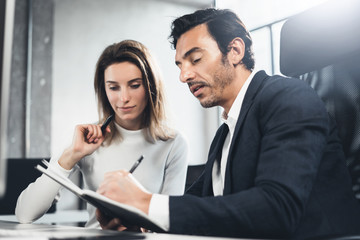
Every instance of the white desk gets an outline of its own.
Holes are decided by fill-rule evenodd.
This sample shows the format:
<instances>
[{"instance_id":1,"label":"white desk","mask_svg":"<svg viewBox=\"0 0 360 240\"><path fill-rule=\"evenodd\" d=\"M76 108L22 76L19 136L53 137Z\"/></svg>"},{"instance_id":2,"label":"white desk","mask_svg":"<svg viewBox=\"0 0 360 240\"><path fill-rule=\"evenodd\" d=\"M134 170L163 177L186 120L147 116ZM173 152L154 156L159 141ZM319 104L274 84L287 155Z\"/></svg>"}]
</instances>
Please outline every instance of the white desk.
<instances>
[{"instance_id":1,"label":"white desk","mask_svg":"<svg viewBox=\"0 0 360 240\"><path fill-rule=\"evenodd\" d=\"M86 210L67 210L65 211L57 211L54 213L48 213L43 216L39 219L34 222L34 223L41 224L39 223L48 224L66 224L66 225L70 224L75 225L78 223L82 223L87 222L88 218L88 214ZM15 215L0 215L0 220L4 221L17 222Z\"/></svg>"},{"instance_id":2,"label":"white desk","mask_svg":"<svg viewBox=\"0 0 360 240\"><path fill-rule=\"evenodd\" d=\"M81 238L103 236L112 236L118 234L114 231L105 231L98 229L88 229L80 227L68 226L53 225L45 224L20 224L16 222L6 221L0 220L0 238L2 239L5 237L30 238L35 238L40 240L47 239L58 239Z\"/></svg>"},{"instance_id":3,"label":"white desk","mask_svg":"<svg viewBox=\"0 0 360 240\"><path fill-rule=\"evenodd\" d=\"M87 215L82 215L85 213L79 212L73 212L60 212L52 214L46 214L49 216L44 216L42 220L39 220L32 224L20 224L15 220L15 216L0 215L0 237L2 240L7 237L14 239L33 239L42 240L57 239L74 240L79 239L83 240L87 239L96 240L108 240L135 239L158 240L215 240L230 240L236 238L223 238L211 237L193 236L156 233L140 233L122 232L107 230L83 228L84 227L66 226L58 223L63 222L67 223L73 220L67 219L58 219L61 217L67 217L76 216L79 221L87 220ZM49 221L51 224L43 223ZM57 222L53 222L55 220L60 220ZM86 220L82 218L86 216ZM56 225L52 224L56 223Z\"/></svg>"},{"instance_id":4,"label":"white desk","mask_svg":"<svg viewBox=\"0 0 360 240\"><path fill-rule=\"evenodd\" d=\"M197 236L179 235L171 234L149 233L139 233L123 232L95 229L90 229L79 227L63 226L59 225L37 224L20 224L12 222L0 221L0 238L9 237L16 237L16 239L28 239L47 240L52 239L77 240L75 239L83 240L87 239L96 240L112 240L131 239L138 240L136 239L157 240L231 240L235 238L225 238L207 237Z\"/></svg>"}]
</instances>

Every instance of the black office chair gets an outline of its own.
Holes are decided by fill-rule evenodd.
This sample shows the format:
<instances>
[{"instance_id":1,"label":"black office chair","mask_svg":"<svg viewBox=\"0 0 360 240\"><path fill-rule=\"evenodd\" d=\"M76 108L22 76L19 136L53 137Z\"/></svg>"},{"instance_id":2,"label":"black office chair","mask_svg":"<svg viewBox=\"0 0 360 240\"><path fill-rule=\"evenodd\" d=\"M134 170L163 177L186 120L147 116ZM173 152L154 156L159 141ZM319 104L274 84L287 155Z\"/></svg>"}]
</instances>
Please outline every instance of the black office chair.
<instances>
[{"instance_id":1,"label":"black office chair","mask_svg":"<svg viewBox=\"0 0 360 240\"><path fill-rule=\"evenodd\" d=\"M19 158L17 159L9 159L7 166L8 169L7 174L7 181L6 192L4 197L0 199L0 215L11 215L15 214L15 210L17 199L19 195L30 183L35 181L41 174L38 170L35 169L35 166L40 163L42 159L38 158L34 158L28 159L24 158ZM55 204L48 210L48 214L49 213L55 212L56 208Z\"/></svg>"},{"instance_id":2,"label":"black office chair","mask_svg":"<svg viewBox=\"0 0 360 240\"><path fill-rule=\"evenodd\" d=\"M290 18L284 24L281 32L280 49L280 71L285 75L299 78L309 83L317 92L324 102L330 114L337 122L339 134L343 144L347 165L352 179L353 189L356 197L360 200L360 0L333 0Z\"/></svg>"}]
</instances>

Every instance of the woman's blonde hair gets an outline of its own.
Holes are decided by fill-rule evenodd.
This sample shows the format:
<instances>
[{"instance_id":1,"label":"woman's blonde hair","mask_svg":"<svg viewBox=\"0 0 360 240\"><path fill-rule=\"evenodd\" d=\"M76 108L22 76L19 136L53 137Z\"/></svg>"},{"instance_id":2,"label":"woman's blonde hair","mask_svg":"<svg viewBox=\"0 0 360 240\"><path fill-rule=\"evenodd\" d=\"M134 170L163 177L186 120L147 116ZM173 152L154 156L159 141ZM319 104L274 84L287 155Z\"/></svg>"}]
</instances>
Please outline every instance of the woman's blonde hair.
<instances>
[{"instance_id":1,"label":"woman's blonde hair","mask_svg":"<svg viewBox=\"0 0 360 240\"><path fill-rule=\"evenodd\" d=\"M94 83L95 92L97 97L99 117L99 122L101 123L114 112L110 104L105 91L104 74L106 68L113 64L124 62L129 62L135 64L141 71L148 103L142 114L142 119L141 128L148 128L147 135L148 139L153 141L158 139L165 140L173 137L173 131L167 127L166 122L163 86L159 69L151 56L148 49L142 43L132 40L125 40L118 43L113 44L107 47L102 53L97 62ZM121 139L120 133L116 130L114 120L110 125L111 132L104 143L109 144L115 139Z\"/></svg>"}]
</instances>

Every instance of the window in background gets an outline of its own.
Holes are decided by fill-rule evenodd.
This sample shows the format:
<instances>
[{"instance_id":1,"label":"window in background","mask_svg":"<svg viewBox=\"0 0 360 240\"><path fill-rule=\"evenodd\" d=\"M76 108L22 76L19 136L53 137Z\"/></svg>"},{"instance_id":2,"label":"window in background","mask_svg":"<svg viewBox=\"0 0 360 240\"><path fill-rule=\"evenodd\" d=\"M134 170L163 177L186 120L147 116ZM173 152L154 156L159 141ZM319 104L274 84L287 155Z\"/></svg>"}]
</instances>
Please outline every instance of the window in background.
<instances>
[{"instance_id":1,"label":"window in background","mask_svg":"<svg viewBox=\"0 0 360 240\"><path fill-rule=\"evenodd\" d=\"M244 23L249 30L253 39L256 68L265 70L269 74L280 74L279 65L280 34L281 28L286 19L291 16L327 1L329 0L294 0L290 1L286 0L274 0L270 1L266 0L215 0L215 7L223 9L230 9L236 13Z\"/></svg>"},{"instance_id":2,"label":"window in background","mask_svg":"<svg viewBox=\"0 0 360 240\"><path fill-rule=\"evenodd\" d=\"M274 74L280 74L280 35L281 29L285 21L286 20L279 22L272 25L273 39L273 48L274 56L273 54L274 64Z\"/></svg>"},{"instance_id":3,"label":"window in background","mask_svg":"<svg viewBox=\"0 0 360 240\"><path fill-rule=\"evenodd\" d=\"M264 27L252 32L251 31L251 35L253 39L253 49L255 57L256 68L265 70L269 75L272 71L272 59L271 54L272 56L271 41L271 35L270 28L266 27ZM262 59L259 62L258 59Z\"/></svg>"},{"instance_id":4,"label":"window in background","mask_svg":"<svg viewBox=\"0 0 360 240\"><path fill-rule=\"evenodd\" d=\"M279 64L280 42L280 34L281 28L285 20L281 20L273 23L268 24L252 30L250 30L253 41L253 46L255 58L256 66L257 69L261 69L265 70L269 74L280 74Z\"/></svg>"}]
</instances>

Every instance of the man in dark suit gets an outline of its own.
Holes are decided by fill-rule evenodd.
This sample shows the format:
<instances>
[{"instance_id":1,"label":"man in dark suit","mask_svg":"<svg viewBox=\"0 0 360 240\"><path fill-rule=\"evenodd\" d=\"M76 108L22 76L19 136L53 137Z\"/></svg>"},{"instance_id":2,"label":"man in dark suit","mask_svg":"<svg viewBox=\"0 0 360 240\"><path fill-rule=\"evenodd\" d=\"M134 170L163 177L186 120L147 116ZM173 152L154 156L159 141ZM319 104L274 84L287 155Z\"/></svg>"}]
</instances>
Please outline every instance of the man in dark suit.
<instances>
[{"instance_id":1,"label":"man in dark suit","mask_svg":"<svg viewBox=\"0 0 360 240\"><path fill-rule=\"evenodd\" d=\"M323 103L314 91L301 80L276 76L269 77L264 71L255 71L251 37L243 24L235 14L227 10L206 9L178 18L173 22L171 36L176 52L175 61L181 71L180 80L188 85L190 90L203 107L221 106L224 110L223 115L224 124L219 128L212 143L204 172L184 196L164 196L145 192L139 189L126 171L119 171L106 176L104 182L99 188L99 192L117 201L135 206L157 221L167 230L172 233L259 238L285 238L300 239L335 234L352 234L360 232L360 207L353 195L341 145L333 123L326 111ZM118 219L108 219L98 211L98 219L103 228L113 228L122 222Z\"/></svg>"}]
</instances>

